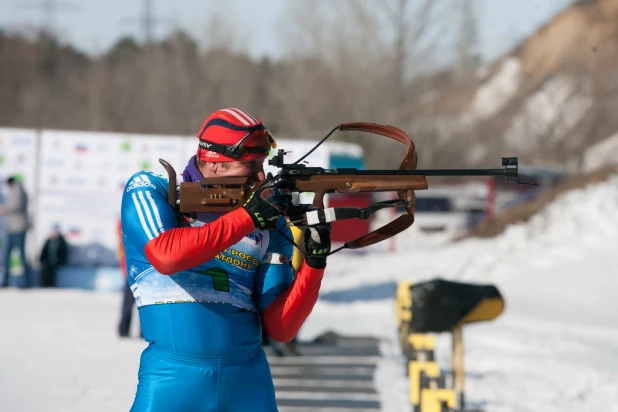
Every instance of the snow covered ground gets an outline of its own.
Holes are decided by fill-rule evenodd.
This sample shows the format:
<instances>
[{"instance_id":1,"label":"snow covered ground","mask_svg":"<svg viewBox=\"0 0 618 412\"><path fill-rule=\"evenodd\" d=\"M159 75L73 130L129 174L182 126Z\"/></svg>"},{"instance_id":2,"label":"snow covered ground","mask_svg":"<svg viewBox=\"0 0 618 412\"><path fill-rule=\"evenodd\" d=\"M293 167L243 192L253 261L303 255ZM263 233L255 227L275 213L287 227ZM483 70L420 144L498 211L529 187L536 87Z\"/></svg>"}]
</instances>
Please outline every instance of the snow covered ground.
<instances>
[{"instance_id":1,"label":"snow covered ground","mask_svg":"<svg viewBox=\"0 0 618 412\"><path fill-rule=\"evenodd\" d=\"M327 330L348 334L380 337L384 360L377 369L376 377L384 411L409 411L406 379L403 375L404 360L399 353L396 341L392 293L397 280L422 281L440 277L465 281L496 284L506 299L506 311L495 321L468 326L464 331L466 347L466 396L470 406L480 407L489 412L618 411L618 301L615 297L618 284L618 178L564 195L528 223L514 226L498 238L449 244L439 237L425 235L412 228L398 236L395 254L377 245L364 254L344 252L331 258L320 301L301 332L301 339L310 339ZM127 411L135 391L137 367L143 341L116 339L115 329L120 303L120 295L70 290L46 291L1 290L0 296L0 411ZM449 364L449 336L439 336L438 360L445 369Z\"/></svg>"}]
</instances>

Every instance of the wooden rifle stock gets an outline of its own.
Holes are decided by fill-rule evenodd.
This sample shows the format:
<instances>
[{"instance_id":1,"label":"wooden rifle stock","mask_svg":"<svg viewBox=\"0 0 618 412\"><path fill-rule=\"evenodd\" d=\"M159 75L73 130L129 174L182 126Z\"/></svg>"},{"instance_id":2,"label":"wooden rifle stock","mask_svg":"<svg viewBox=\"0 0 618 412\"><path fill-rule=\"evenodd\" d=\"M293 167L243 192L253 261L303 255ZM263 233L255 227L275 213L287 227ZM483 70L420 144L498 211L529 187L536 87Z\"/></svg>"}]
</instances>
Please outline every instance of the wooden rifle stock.
<instances>
[{"instance_id":1,"label":"wooden rifle stock","mask_svg":"<svg viewBox=\"0 0 618 412\"><path fill-rule=\"evenodd\" d=\"M315 193L313 202L313 206L320 208L324 208L324 196L329 193L343 193L350 194L374 192L396 192L416 190L424 190L428 188L428 184L425 176L413 175L406 176L388 175L319 175L315 176L310 176L306 179L300 178L290 178L299 192L310 192Z\"/></svg>"},{"instance_id":2,"label":"wooden rifle stock","mask_svg":"<svg viewBox=\"0 0 618 412\"><path fill-rule=\"evenodd\" d=\"M253 183L248 177L228 177L224 178L203 179L202 182L185 182L181 183L178 189L180 198L179 211L182 213L216 212L221 213L228 212L242 206L252 192Z\"/></svg>"},{"instance_id":3,"label":"wooden rifle stock","mask_svg":"<svg viewBox=\"0 0 618 412\"><path fill-rule=\"evenodd\" d=\"M428 183L424 176L413 175L409 176L367 175L320 175L316 176L303 176L303 178L288 178L295 186L294 192L309 192L314 194L313 207L324 208L324 195L331 193L345 193L350 194L376 192L388 192L416 190L424 190L428 188ZM180 213L199 213L212 212L223 213L231 211L243 205L253 192L259 187L260 183L251 184L251 180L245 177L238 178L212 179L204 179L200 182L183 182L176 189L181 201L172 200L178 204ZM176 182L170 182L173 186Z\"/></svg>"}]
</instances>

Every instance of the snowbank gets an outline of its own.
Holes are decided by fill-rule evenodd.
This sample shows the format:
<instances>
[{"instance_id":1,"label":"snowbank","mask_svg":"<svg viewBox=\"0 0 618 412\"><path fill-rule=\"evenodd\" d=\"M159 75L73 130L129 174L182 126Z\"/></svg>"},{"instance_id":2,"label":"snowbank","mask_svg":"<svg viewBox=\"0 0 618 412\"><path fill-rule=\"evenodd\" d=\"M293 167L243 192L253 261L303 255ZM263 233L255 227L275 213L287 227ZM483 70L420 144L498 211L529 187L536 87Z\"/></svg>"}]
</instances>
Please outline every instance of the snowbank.
<instances>
[{"instance_id":1,"label":"snowbank","mask_svg":"<svg viewBox=\"0 0 618 412\"><path fill-rule=\"evenodd\" d=\"M404 361L398 351L392 298L388 291L401 279L420 281L438 276L466 281L496 284L506 299L506 312L495 321L466 327L466 394L470 407L482 407L486 412L553 411L594 412L613 409L618 403L618 327L615 291L618 262L618 178L564 194L527 223L513 226L496 239L473 239L454 244L419 232L413 227L398 236L396 253L389 253L383 248L372 248L365 254L343 252L330 258L320 300L301 333L301 339L310 339L327 330L334 330L342 334L379 336L384 357L376 373L376 384L380 392L384 411L398 412L409 409L406 378L403 373ZM0 313L0 411L106 411L127 410L135 392L137 365L144 342L117 339L115 333L121 295L68 290L50 291L1 290L3 309ZM449 363L449 336L443 335L438 338L438 361L446 368Z\"/></svg>"}]
</instances>

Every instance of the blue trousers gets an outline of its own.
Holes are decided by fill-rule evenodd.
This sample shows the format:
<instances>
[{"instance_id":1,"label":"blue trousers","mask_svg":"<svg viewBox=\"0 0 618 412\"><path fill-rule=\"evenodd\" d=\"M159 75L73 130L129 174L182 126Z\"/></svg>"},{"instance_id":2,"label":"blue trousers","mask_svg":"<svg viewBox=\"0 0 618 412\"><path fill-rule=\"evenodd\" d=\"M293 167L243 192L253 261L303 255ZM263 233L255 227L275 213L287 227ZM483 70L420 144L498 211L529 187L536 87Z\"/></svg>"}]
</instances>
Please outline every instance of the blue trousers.
<instances>
[{"instance_id":1,"label":"blue trousers","mask_svg":"<svg viewBox=\"0 0 618 412\"><path fill-rule=\"evenodd\" d=\"M21 232L19 233L9 233L7 237L7 245L5 249L4 274L4 278L2 286L8 286L10 277L9 273L10 263L10 258L12 250L16 248L18 251L19 257L21 264L24 269L24 287L28 288L33 286L29 266L27 263L25 255L25 246L26 232Z\"/></svg>"},{"instance_id":2,"label":"blue trousers","mask_svg":"<svg viewBox=\"0 0 618 412\"><path fill-rule=\"evenodd\" d=\"M142 353L139 371L139 381L135 400L130 412L277 412L273 381L267 359L261 346L247 353L222 357L202 357L181 355L151 344Z\"/></svg>"}]
</instances>

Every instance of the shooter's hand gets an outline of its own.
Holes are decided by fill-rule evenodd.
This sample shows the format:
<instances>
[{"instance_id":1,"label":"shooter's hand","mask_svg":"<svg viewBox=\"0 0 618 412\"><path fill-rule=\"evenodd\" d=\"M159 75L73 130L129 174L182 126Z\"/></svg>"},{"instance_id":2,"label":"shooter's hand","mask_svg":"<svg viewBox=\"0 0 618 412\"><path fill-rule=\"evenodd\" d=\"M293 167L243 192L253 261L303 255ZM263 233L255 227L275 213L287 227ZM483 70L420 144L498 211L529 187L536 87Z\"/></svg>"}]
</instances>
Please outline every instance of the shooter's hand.
<instances>
[{"instance_id":1,"label":"shooter's hand","mask_svg":"<svg viewBox=\"0 0 618 412\"><path fill-rule=\"evenodd\" d=\"M248 212L252 219L256 228L266 230L273 230L277 228L277 221L280 217L284 216L291 203L292 195L290 182L277 176L273 177L270 173L265 181L251 196L244 205L244 209Z\"/></svg>"}]
</instances>

